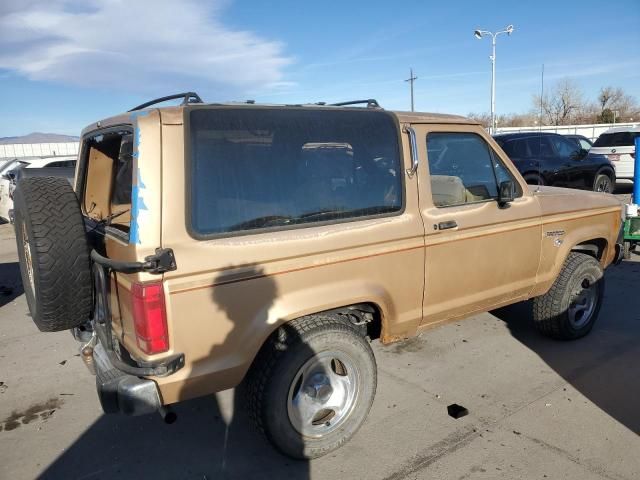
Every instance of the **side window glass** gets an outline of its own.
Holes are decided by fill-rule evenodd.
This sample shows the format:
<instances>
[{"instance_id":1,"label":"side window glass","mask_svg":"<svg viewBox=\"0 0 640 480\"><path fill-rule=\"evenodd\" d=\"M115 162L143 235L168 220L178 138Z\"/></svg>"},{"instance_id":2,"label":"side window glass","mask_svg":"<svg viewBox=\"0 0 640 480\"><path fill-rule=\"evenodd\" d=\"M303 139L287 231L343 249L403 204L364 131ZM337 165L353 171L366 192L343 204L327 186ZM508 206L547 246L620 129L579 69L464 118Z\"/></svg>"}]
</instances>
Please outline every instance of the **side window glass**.
<instances>
[{"instance_id":1,"label":"side window glass","mask_svg":"<svg viewBox=\"0 0 640 480\"><path fill-rule=\"evenodd\" d=\"M543 158L554 157L553 149L550 142L548 137L542 136L534 136L526 139L526 141L529 151L530 157Z\"/></svg>"},{"instance_id":2,"label":"side window glass","mask_svg":"<svg viewBox=\"0 0 640 480\"><path fill-rule=\"evenodd\" d=\"M572 157L576 152L579 148L572 142L564 138L560 137L553 136L550 140L554 146L556 151L558 155L564 158Z\"/></svg>"},{"instance_id":3,"label":"side window glass","mask_svg":"<svg viewBox=\"0 0 640 480\"><path fill-rule=\"evenodd\" d=\"M296 109L196 109L190 112L192 229L199 235L218 235L269 228L283 228L323 222L336 222L378 215L396 214L402 210L403 201L402 168L399 155L397 129L390 116L382 112L339 111Z\"/></svg>"},{"instance_id":4,"label":"side window glass","mask_svg":"<svg viewBox=\"0 0 640 480\"><path fill-rule=\"evenodd\" d=\"M514 157L519 158L526 158L527 156L527 148L525 142L522 140L515 140L514 142L513 140L514 150Z\"/></svg>"},{"instance_id":5,"label":"side window glass","mask_svg":"<svg viewBox=\"0 0 640 480\"><path fill-rule=\"evenodd\" d=\"M471 133L449 133L432 132L427 135L427 152L432 193L434 204L439 207L472 203L497 198L497 187L493 164L493 157L486 142L478 135Z\"/></svg>"}]
</instances>

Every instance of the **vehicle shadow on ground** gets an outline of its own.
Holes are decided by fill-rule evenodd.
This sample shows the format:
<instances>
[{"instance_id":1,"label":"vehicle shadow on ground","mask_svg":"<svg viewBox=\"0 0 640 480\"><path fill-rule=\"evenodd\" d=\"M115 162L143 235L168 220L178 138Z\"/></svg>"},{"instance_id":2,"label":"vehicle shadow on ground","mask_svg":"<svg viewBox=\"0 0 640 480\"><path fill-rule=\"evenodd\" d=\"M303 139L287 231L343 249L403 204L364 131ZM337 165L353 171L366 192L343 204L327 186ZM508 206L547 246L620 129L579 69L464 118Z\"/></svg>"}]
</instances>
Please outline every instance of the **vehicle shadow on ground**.
<instances>
[{"instance_id":1,"label":"vehicle shadow on ground","mask_svg":"<svg viewBox=\"0 0 640 480\"><path fill-rule=\"evenodd\" d=\"M626 261L617 266L607 269L605 297L598 319L592 331L586 337L573 341L561 341L549 339L538 333L532 325L532 303L527 302L502 308L491 313L505 322L515 338L535 353L577 390L606 413L634 432L640 434L640 410L637 403L640 398L640 385L638 381L637 366L640 356L640 295L631 293L633 286L640 285L640 263Z\"/></svg>"},{"instance_id":2,"label":"vehicle shadow on ground","mask_svg":"<svg viewBox=\"0 0 640 480\"><path fill-rule=\"evenodd\" d=\"M172 405L178 421L166 426L158 414L135 417L119 415L103 415L92 425L53 463L45 470L40 478L49 479L67 478L90 479L139 479L143 478L208 480L215 479L267 479L284 478L304 480L310 478L308 461L294 460L279 453L257 430L248 417L244 401L244 384L236 389ZM251 331L243 327L252 319L258 322L266 322L269 309L277 297L276 283L258 267L248 266L238 275L219 277L213 280L212 298L219 309L219 313L212 313L211 321L217 329L224 329L226 321L220 318L221 311L232 324L231 328L219 343L214 344L210 353L216 355L225 350L229 353L250 341ZM260 282L251 286L252 297L250 301L246 297L246 282ZM191 368L206 367L207 358L197 362Z\"/></svg>"},{"instance_id":3,"label":"vehicle shadow on ground","mask_svg":"<svg viewBox=\"0 0 640 480\"><path fill-rule=\"evenodd\" d=\"M44 479L141 479L145 478L210 480L215 479L270 479L277 478L308 479L308 463L289 459L280 454L252 428L243 410L236 411L230 426L226 422L215 397L209 396L181 403L174 408L178 418L173 425L165 425L157 414L138 417L129 417L118 415L103 415L47 468L40 477Z\"/></svg>"},{"instance_id":4,"label":"vehicle shadow on ground","mask_svg":"<svg viewBox=\"0 0 640 480\"><path fill-rule=\"evenodd\" d=\"M18 262L10 262L6 263L0 263L0 307L1 307L11 302L16 298L24 293L21 278L20 268Z\"/></svg>"}]
</instances>

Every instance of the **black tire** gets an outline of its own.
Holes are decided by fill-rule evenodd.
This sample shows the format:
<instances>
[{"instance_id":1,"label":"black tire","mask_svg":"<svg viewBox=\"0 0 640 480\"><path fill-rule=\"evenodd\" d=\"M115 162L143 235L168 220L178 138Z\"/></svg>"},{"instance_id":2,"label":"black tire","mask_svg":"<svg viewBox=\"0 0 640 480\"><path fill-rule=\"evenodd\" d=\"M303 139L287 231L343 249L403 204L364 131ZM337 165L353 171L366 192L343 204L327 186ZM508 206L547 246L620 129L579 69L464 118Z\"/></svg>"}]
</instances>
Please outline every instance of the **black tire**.
<instances>
[{"instance_id":1,"label":"black tire","mask_svg":"<svg viewBox=\"0 0 640 480\"><path fill-rule=\"evenodd\" d=\"M525 182L529 185L533 185L536 186L538 185L542 186L546 185L542 177L536 174L526 174L524 177Z\"/></svg>"},{"instance_id":2,"label":"black tire","mask_svg":"<svg viewBox=\"0 0 640 480\"><path fill-rule=\"evenodd\" d=\"M14 207L16 239L24 292L32 318L39 330L47 332L59 331L77 327L89 319L92 307L92 280L88 245L82 216L76 195L66 179L57 177L34 177L20 180L14 194Z\"/></svg>"},{"instance_id":3,"label":"black tire","mask_svg":"<svg viewBox=\"0 0 640 480\"><path fill-rule=\"evenodd\" d=\"M593 191L607 193L613 193L614 189L614 184L613 180L610 175L608 175L605 173L598 173L595 178L593 186Z\"/></svg>"},{"instance_id":4,"label":"black tire","mask_svg":"<svg viewBox=\"0 0 640 480\"><path fill-rule=\"evenodd\" d=\"M533 314L534 324L539 331L548 337L565 340L572 340L585 336L591 331L599 313L604 293L605 281L600 263L592 256L583 253L571 252L568 257L558 277L547 293L533 299ZM586 305L583 311L579 314L581 308Z\"/></svg>"},{"instance_id":5,"label":"black tire","mask_svg":"<svg viewBox=\"0 0 640 480\"><path fill-rule=\"evenodd\" d=\"M298 319L281 326L267 341L258 355L246 379L246 398L248 411L258 428L279 451L291 457L301 459L317 458L339 448L355 434L366 418L373 402L377 384L376 362L369 343L355 326L335 315L319 314ZM298 422L305 425L302 433L294 424L302 409L289 400L307 395L306 402L323 402L323 375L353 379L355 397L346 414L337 414L335 410L320 409L310 422ZM303 373L307 366L323 359L330 362L333 374L324 371L311 370L306 378ZM334 392L340 392L339 388L330 388L327 394L331 403ZM311 393L304 393L310 391L308 381L312 381ZM333 355L340 357L336 363ZM342 363L345 358L349 362Z\"/></svg>"}]
</instances>

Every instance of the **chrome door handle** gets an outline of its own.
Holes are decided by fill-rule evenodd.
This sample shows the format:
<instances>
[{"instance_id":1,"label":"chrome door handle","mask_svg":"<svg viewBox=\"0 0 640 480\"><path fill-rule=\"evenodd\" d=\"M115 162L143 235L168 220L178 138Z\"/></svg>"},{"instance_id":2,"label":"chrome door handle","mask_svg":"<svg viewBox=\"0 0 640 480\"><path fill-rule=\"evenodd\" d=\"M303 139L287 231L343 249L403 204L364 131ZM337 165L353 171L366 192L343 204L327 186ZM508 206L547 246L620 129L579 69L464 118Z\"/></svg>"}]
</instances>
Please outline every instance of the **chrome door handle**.
<instances>
[{"instance_id":1,"label":"chrome door handle","mask_svg":"<svg viewBox=\"0 0 640 480\"><path fill-rule=\"evenodd\" d=\"M454 220L449 220L451 221L447 221L438 223L438 230L443 230L455 228L458 226L456 221Z\"/></svg>"}]
</instances>

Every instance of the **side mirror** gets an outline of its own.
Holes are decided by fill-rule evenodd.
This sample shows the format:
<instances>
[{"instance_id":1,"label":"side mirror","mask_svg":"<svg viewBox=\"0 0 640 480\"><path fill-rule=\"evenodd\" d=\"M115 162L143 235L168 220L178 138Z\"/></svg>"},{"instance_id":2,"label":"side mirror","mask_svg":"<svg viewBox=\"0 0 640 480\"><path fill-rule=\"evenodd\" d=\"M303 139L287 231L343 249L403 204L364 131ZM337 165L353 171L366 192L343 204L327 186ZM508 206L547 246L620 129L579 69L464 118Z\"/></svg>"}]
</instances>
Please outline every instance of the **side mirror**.
<instances>
[{"instance_id":1,"label":"side mirror","mask_svg":"<svg viewBox=\"0 0 640 480\"><path fill-rule=\"evenodd\" d=\"M515 199L516 193L516 188L514 182L510 180L500 182L498 196L498 204L500 208L505 208Z\"/></svg>"},{"instance_id":2,"label":"side mirror","mask_svg":"<svg viewBox=\"0 0 640 480\"><path fill-rule=\"evenodd\" d=\"M2 175L2 179L3 178L7 180L14 181L16 177L15 171L11 170Z\"/></svg>"}]
</instances>

